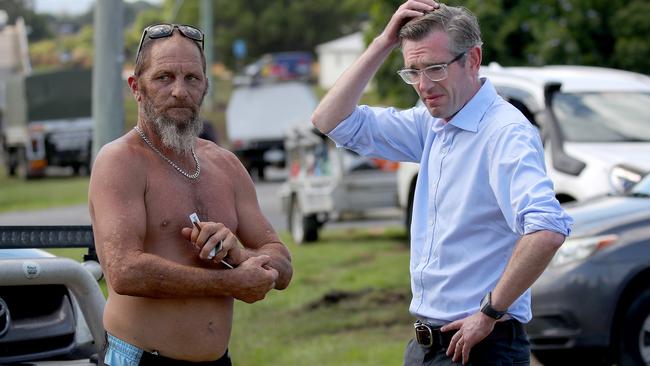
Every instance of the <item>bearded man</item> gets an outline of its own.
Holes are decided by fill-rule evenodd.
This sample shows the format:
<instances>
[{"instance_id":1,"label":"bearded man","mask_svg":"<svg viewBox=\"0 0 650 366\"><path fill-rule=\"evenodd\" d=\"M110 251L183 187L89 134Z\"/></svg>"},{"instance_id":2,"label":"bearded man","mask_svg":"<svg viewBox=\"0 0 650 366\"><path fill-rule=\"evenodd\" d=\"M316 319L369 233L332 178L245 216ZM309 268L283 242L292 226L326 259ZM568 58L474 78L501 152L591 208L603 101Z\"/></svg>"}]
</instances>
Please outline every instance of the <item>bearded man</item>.
<instances>
[{"instance_id":1,"label":"bearded man","mask_svg":"<svg viewBox=\"0 0 650 366\"><path fill-rule=\"evenodd\" d=\"M159 24L145 28L138 50L134 73L127 81L138 106L138 120L135 128L102 148L93 167L89 192L89 207L97 250L107 282L109 295L104 313L104 326L107 332L108 345L104 359L106 365L232 365L227 351L231 330L234 298L250 303L261 300L272 289L283 289L288 286L292 273L290 254L260 210L253 183L235 155L212 142L197 138L202 128L198 113L208 87L202 32L190 25ZM200 220L193 225L188 217L195 212Z\"/></svg>"}]
</instances>

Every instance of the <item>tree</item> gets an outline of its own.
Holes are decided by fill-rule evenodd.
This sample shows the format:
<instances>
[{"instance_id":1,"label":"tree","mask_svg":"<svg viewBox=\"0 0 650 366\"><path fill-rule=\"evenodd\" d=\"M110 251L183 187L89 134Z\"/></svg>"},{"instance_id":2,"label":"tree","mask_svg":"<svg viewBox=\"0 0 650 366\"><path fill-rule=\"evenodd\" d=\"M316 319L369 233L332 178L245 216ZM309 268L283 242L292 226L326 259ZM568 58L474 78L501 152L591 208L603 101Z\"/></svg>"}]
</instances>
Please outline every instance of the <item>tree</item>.
<instances>
[{"instance_id":1,"label":"tree","mask_svg":"<svg viewBox=\"0 0 650 366\"><path fill-rule=\"evenodd\" d=\"M266 53L284 51L313 51L316 45L358 30L361 22L367 18L367 9L373 0L252 0L246 1L214 0L214 57L232 68L236 62L231 48L235 40L241 39L247 42L247 56L245 62L251 62ZM157 13L160 21L200 25L200 1L185 1L175 13L176 0L166 0L163 5L163 10ZM143 17L155 17L148 13L141 13L133 30L139 27L138 36L142 29ZM135 37L129 36L129 42L134 42Z\"/></svg>"},{"instance_id":2,"label":"tree","mask_svg":"<svg viewBox=\"0 0 650 366\"><path fill-rule=\"evenodd\" d=\"M650 74L650 24L647 20L647 15L650 14L650 3L640 0L636 0L618 10L612 20L611 27L616 37L616 42L614 48L613 60L618 67L643 73Z\"/></svg>"}]
</instances>

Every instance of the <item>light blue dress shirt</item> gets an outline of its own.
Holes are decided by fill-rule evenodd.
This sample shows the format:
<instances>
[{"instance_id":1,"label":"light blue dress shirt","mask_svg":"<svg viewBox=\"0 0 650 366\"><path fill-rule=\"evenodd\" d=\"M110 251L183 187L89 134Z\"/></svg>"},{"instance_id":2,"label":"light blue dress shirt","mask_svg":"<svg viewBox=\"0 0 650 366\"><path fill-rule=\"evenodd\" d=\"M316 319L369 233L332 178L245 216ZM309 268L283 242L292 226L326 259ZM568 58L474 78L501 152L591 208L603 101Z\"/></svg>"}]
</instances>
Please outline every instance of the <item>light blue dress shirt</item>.
<instances>
[{"instance_id":1,"label":"light blue dress shirt","mask_svg":"<svg viewBox=\"0 0 650 366\"><path fill-rule=\"evenodd\" d=\"M424 106L401 111L391 108L360 106L328 135L338 144L362 155L398 161L420 162L420 171L415 190L411 236L411 254L410 265L412 297L410 312L419 319L434 324L442 324L466 317L478 311L480 301L485 294L493 289L502 275L515 246L521 236L541 230L548 230L568 236L572 220L563 210L555 198L553 184L546 174L543 149L538 131L518 110L499 96L489 80L481 79L483 85L477 93L449 122L432 117ZM530 288L509 307L508 314L524 324L531 319Z\"/></svg>"}]
</instances>

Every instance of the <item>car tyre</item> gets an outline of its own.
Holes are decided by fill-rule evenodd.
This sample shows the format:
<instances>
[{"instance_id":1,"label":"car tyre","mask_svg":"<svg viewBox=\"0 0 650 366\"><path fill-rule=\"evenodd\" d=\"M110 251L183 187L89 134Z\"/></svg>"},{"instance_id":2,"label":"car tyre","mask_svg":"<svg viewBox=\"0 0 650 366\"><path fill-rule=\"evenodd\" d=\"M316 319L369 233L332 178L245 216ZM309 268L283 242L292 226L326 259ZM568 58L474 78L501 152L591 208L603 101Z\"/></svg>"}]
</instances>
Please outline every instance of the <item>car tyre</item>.
<instances>
[{"instance_id":1,"label":"car tyre","mask_svg":"<svg viewBox=\"0 0 650 366\"><path fill-rule=\"evenodd\" d=\"M304 215L300 206L298 199L294 197L289 212L288 223L292 238L296 244L302 244L308 242L312 242L318 240L318 222L315 214L308 215Z\"/></svg>"},{"instance_id":2,"label":"car tyre","mask_svg":"<svg viewBox=\"0 0 650 366\"><path fill-rule=\"evenodd\" d=\"M619 342L619 365L623 366L634 365L650 365L650 288L642 292L632 303L628 309L623 319Z\"/></svg>"}]
</instances>

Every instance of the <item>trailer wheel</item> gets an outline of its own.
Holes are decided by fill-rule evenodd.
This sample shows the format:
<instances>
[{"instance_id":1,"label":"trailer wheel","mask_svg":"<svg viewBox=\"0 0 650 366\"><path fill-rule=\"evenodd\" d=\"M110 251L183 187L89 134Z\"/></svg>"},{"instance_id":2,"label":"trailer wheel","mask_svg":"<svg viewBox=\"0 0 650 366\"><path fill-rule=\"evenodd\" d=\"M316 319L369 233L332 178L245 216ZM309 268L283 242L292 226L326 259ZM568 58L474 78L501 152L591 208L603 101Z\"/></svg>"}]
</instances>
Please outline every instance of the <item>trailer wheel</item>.
<instances>
[{"instance_id":1,"label":"trailer wheel","mask_svg":"<svg viewBox=\"0 0 650 366\"><path fill-rule=\"evenodd\" d=\"M301 209L297 197L292 199L291 207L289 211L288 223L292 238L296 244L302 244L308 242L312 242L318 240L318 222L315 214L304 215Z\"/></svg>"}]
</instances>

